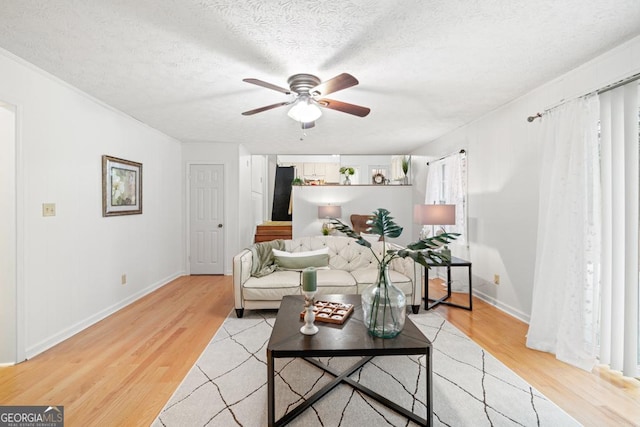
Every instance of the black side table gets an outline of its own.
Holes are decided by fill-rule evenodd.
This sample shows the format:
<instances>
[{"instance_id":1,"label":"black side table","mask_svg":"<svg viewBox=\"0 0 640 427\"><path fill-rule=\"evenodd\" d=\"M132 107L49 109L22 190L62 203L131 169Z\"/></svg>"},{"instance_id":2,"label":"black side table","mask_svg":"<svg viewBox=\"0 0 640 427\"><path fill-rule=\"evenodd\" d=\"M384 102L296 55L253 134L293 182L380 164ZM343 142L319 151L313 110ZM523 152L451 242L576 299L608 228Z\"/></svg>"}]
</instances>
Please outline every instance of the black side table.
<instances>
[{"instance_id":1,"label":"black side table","mask_svg":"<svg viewBox=\"0 0 640 427\"><path fill-rule=\"evenodd\" d=\"M429 298L429 269L425 267L424 298L424 307L426 311L440 304L461 308L468 310L472 310L472 262L457 258L452 256L449 263L436 263L428 259L429 266L434 267L447 267L447 294L439 299L435 299ZM452 293L451 287L452 283L451 276L451 267L468 267L469 301L468 306L464 306L448 301Z\"/></svg>"}]
</instances>

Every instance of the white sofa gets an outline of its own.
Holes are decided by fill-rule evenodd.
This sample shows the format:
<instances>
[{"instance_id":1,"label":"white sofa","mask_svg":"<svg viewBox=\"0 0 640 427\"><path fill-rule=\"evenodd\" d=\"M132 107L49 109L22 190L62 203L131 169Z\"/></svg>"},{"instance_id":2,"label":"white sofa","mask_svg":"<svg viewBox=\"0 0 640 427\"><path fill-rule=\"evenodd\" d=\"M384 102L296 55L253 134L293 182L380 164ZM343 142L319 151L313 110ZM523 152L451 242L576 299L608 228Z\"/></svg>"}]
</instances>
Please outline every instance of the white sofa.
<instances>
[{"instance_id":1,"label":"white sofa","mask_svg":"<svg viewBox=\"0 0 640 427\"><path fill-rule=\"evenodd\" d=\"M284 241L284 249L288 252L305 252L329 247L329 269L318 269L317 274L317 292L316 297L328 294L360 294L362 290L373 283L377 279L378 264L370 249L356 243L354 239L343 236L313 236ZM235 308L238 317L242 317L245 309L275 309L279 308L282 297L286 295L301 295L301 271L277 271L262 277L251 277L253 258L252 250L244 249L233 258L233 281ZM407 297L407 305L411 305L414 313L418 312L422 296L422 266L409 258L396 258L390 264L390 280L403 291ZM382 247L382 242L375 242L372 246L380 258ZM387 247L399 248L399 246L387 243Z\"/></svg>"}]
</instances>

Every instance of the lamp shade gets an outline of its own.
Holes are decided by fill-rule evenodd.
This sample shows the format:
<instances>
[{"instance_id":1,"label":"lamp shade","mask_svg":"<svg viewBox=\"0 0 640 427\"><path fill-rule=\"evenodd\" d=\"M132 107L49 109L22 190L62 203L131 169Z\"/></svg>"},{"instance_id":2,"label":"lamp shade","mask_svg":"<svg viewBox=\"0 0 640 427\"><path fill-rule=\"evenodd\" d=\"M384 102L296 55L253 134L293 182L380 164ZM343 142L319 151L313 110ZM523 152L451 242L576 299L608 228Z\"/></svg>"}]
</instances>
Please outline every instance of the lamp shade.
<instances>
[{"instance_id":1,"label":"lamp shade","mask_svg":"<svg viewBox=\"0 0 640 427\"><path fill-rule=\"evenodd\" d=\"M337 205L322 205L318 207L318 218L324 219L329 218L341 218L341 206Z\"/></svg>"},{"instance_id":2,"label":"lamp shade","mask_svg":"<svg viewBox=\"0 0 640 427\"><path fill-rule=\"evenodd\" d=\"M425 225L453 225L456 223L455 210L456 205L448 204L433 204L431 205L416 205L414 208L414 219L415 223Z\"/></svg>"}]
</instances>

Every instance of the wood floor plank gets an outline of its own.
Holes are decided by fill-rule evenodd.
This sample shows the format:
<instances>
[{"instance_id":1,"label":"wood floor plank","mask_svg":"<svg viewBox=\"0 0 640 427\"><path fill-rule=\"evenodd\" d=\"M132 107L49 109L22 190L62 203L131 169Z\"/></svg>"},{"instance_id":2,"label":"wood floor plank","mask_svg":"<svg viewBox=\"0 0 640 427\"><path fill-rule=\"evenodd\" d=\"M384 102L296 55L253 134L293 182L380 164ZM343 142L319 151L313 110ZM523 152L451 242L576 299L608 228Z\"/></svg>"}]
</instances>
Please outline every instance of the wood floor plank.
<instances>
[{"instance_id":1,"label":"wood floor plank","mask_svg":"<svg viewBox=\"0 0 640 427\"><path fill-rule=\"evenodd\" d=\"M598 367L592 372L587 372L557 360L554 355L526 348L527 324L474 297L472 312L442 305L434 309L473 340L585 426L640 426L640 381L628 378L623 379L620 374L613 373L604 367ZM453 294L452 301L463 304L468 300L468 294ZM435 279L430 285L430 293L436 295L443 289Z\"/></svg>"},{"instance_id":2,"label":"wood floor plank","mask_svg":"<svg viewBox=\"0 0 640 427\"><path fill-rule=\"evenodd\" d=\"M0 368L0 404L49 405L64 405L67 426L145 426L151 423L173 393L233 307L232 280L230 276L186 276L178 279L29 361L10 367ZM640 382L624 378L603 368L591 373L577 369L556 360L552 355L528 349L525 345L527 325L475 298L473 312L452 307L438 306L436 310L494 356L586 426L640 426ZM454 294L454 298L465 304L466 295ZM439 285L434 283L432 292L437 292Z\"/></svg>"},{"instance_id":3,"label":"wood floor plank","mask_svg":"<svg viewBox=\"0 0 640 427\"><path fill-rule=\"evenodd\" d=\"M12 367L0 368L0 404L65 405L66 426L93 426L150 425L213 336L233 307L230 278L222 276L186 276L178 279L47 351L30 360Z\"/></svg>"}]
</instances>

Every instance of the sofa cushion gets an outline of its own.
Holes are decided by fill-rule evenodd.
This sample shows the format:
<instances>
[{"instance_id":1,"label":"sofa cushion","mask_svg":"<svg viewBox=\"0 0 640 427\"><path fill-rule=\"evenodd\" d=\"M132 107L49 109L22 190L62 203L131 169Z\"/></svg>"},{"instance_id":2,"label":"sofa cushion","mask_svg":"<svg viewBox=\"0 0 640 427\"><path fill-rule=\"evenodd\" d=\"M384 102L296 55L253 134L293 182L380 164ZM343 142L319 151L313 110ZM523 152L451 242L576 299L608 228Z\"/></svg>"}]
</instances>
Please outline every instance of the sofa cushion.
<instances>
[{"instance_id":1,"label":"sofa cushion","mask_svg":"<svg viewBox=\"0 0 640 427\"><path fill-rule=\"evenodd\" d=\"M328 269L330 270L317 270L317 284L318 288L325 287L347 287L356 285L356 281L352 275L348 272L341 270Z\"/></svg>"},{"instance_id":2,"label":"sofa cushion","mask_svg":"<svg viewBox=\"0 0 640 427\"><path fill-rule=\"evenodd\" d=\"M242 292L244 300L281 300L284 295L300 295L300 272L296 271L277 271L261 278L251 277L244 283Z\"/></svg>"},{"instance_id":3,"label":"sofa cushion","mask_svg":"<svg viewBox=\"0 0 640 427\"><path fill-rule=\"evenodd\" d=\"M312 251L296 252L292 253L273 249L275 264L282 270L295 270L300 271L309 267L324 268L328 268L329 264L329 247Z\"/></svg>"}]
</instances>

